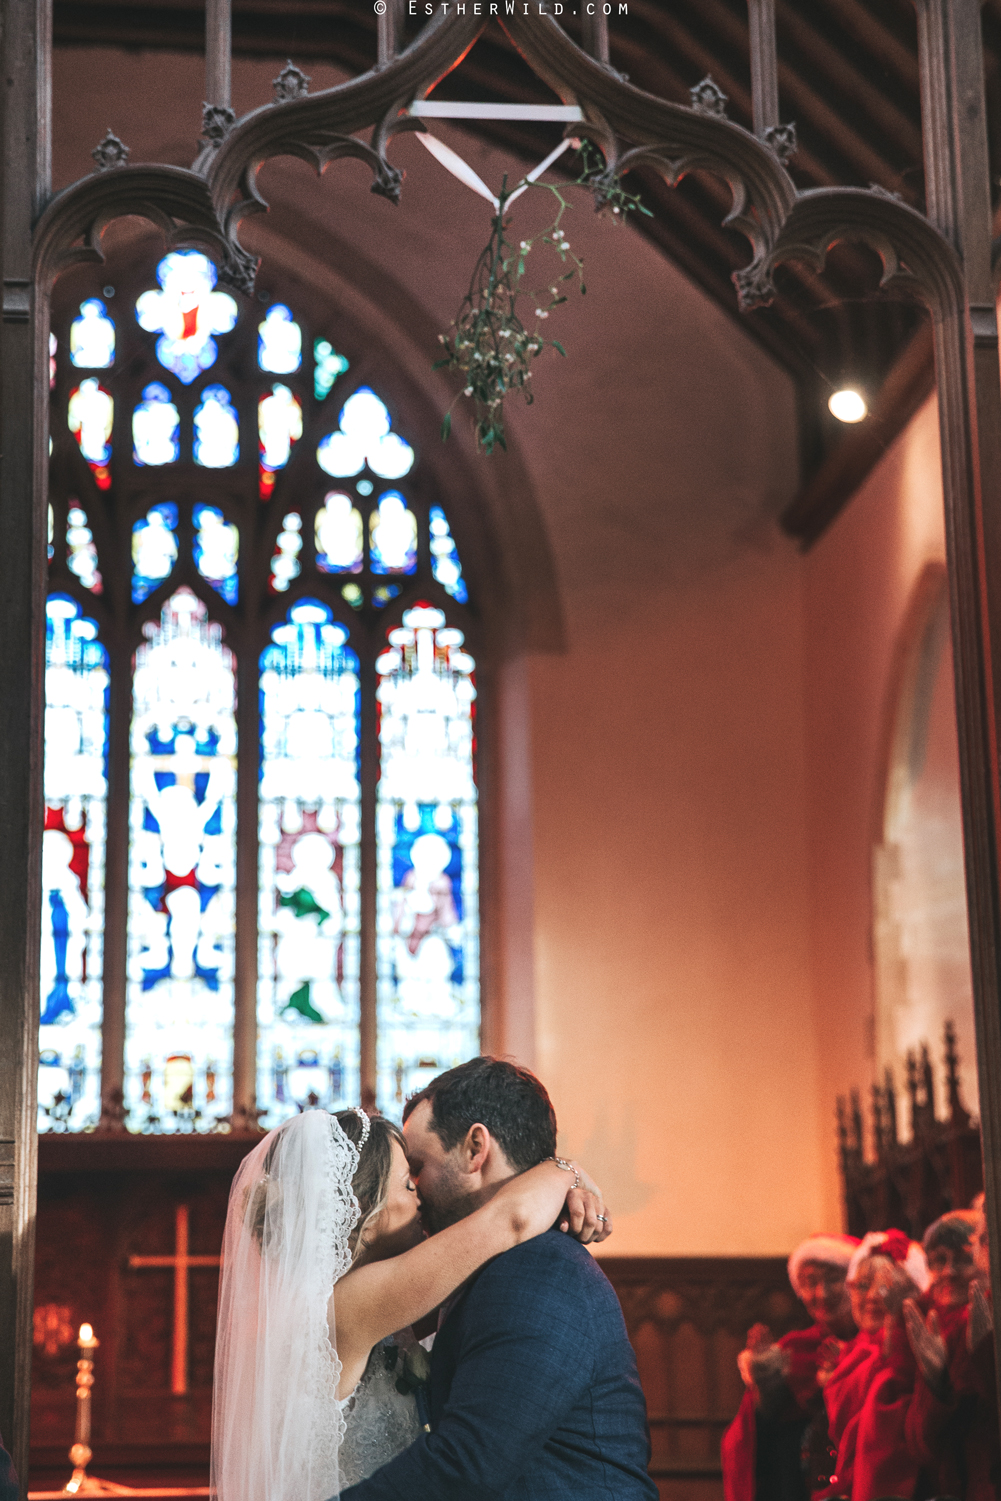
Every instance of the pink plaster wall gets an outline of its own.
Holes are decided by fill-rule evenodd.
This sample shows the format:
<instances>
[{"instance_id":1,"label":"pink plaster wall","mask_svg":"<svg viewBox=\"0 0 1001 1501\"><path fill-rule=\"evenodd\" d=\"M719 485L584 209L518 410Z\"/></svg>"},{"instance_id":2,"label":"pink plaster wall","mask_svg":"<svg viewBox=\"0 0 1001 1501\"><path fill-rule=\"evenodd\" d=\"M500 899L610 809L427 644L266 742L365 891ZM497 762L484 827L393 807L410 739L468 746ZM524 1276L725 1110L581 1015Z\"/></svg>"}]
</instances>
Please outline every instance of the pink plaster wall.
<instances>
[{"instance_id":1,"label":"pink plaster wall","mask_svg":"<svg viewBox=\"0 0 1001 1501\"><path fill-rule=\"evenodd\" d=\"M822 1142L830 1140L836 1095L870 1083L874 1068L871 860L885 784L883 725L895 693L894 656L913 591L927 562L945 560L937 408L930 398L836 522L804 560L804 701L806 714L813 991L819 1053L819 1122ZM841 1211L836 1179L824 1178L825 1222L835 1224Z\"/></svg>"},{"instance_id":2,"label":"pink plaster wall","mask_svg":"<svg viewBox=\"0 0 1001 1501\"><path fill-rule=\"evenodd\" d=\"M779 545L648 600L647 611L618 623L608 614L580 633L566 658L536 658L531 665L535 818L536 1063L553 1092L566 1146L596 1173L616 1213L616 1254L767 1254L784 1252L820 1222L826 1154L816 1118L817 1077L810 991L801 668L800 562L790 547Z\"/></svg>"}]
</instances>

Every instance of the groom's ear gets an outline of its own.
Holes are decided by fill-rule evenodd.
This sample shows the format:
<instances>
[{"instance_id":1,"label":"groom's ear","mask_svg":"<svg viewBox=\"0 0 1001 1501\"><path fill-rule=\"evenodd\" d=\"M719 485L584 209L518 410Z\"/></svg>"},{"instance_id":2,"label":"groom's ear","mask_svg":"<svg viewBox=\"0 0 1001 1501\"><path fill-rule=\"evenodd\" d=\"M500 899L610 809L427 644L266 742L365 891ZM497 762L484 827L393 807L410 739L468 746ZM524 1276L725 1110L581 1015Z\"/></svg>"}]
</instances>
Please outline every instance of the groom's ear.
<instances>
[{"instance_id":1,"label":"groom's ear","mask_svg":"<svg viewBox=\"0 0 1001 1501\"><path fill-rule=\"evenodd\" d=\"M481 1123L476 1122L470 1127L463 1143L464 1168L470 1174L481 1172L485 1166L490 1153L492 1138L488 1129Z\"/></svg>"}]
</instances>

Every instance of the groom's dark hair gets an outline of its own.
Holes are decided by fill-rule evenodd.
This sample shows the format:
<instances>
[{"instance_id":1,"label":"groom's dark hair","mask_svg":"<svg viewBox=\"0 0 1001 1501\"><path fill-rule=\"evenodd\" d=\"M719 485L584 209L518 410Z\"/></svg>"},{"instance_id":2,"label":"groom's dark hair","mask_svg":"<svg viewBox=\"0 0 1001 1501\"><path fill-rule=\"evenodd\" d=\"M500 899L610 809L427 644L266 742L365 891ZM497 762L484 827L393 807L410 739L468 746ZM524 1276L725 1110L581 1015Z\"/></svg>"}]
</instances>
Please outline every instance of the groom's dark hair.
<instances>
[{"instance_id":1,"label":"groom's dark hair","mask_svg":"<svg viewBox=\"0 0 1001 1501\"><path fill-rule=\"evenodd\" d=\"M545 1087L532 1072L506 1060L482 1055L441 1074L405 1103L403 1121L424 1101L431 1103L431 1127L448 1151L462 1142L471 1126L478 1122L485 1126L500 1145L509 1162L520 1173L555 1155L557 1131L555 1112Z\"/></svg>"}]
</instances>

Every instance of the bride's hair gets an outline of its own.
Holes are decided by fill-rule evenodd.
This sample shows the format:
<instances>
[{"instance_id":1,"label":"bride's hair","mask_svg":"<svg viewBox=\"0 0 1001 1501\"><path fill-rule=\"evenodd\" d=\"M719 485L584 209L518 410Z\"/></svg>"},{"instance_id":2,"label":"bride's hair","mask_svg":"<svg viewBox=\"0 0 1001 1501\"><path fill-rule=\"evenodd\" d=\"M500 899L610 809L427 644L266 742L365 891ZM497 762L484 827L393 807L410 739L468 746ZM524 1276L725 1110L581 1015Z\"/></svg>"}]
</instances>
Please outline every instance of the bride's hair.
<instances>
[{"instance_id":1,"label":"bride's hair","mask_svg":"<svg viewBox=\"0 0 1001 1501\"><path fill-rule=\"evenodd\" d=\"M395 1141L405 1152L405 1139L399 1127L382 1116L370 1116L370 1131L365 1145L361 1148L359 1163L351 1183L361 1214L348 1242L354 1262L365 1246L365 1231L378 1217L386 1206L390 1185L392 1166L392 1145ZM357 1147L362 1139L362 1120L354 1110L335 1112L335 1118L348 1139Z\"/></svg>"},{"instance_id":2,"label":"bride's hair","mask_svg":"<svg viewBox=\"0 0 1001 1501\"><path fill-rule=\"evenodd\" d=\"M385 1207L389 1193L392 1165L392 1142L396 1142L405 1150L405 1139L399 1127L382 1116L370 1116L368 1139L360 1149L359 1161L351 1185L361 1214L349 1237L348 1243L353 1263L364 1248L366 1229L374 1222ZM265 1256L273 1239L281 1235L281 1205L276 1200L276 1185L270 1180L270 1170L283 1128L277 1128L263 1163L264 1175L246 1192L250 1201L245 1211L245 1221ZM353 1109L334 1113L334 1117L346 1137L357 1149L360 1145L363 1132L361 1117Z\"/></svg>"}]
</instances>

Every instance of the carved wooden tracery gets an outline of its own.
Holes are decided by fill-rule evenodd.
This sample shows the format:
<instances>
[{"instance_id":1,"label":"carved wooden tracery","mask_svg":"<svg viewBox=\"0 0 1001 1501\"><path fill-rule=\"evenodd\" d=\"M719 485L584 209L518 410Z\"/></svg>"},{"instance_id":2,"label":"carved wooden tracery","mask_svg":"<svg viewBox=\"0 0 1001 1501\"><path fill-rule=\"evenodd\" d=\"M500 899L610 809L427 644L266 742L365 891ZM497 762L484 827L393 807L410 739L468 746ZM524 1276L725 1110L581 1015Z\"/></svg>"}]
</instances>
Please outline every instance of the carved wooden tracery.
<instances>
[{"instance_id":1,"label":"carved wooden tracery","mask_svg":"<svg viewBox=\"0 0 1001 1501\"><path fill-rule=\"evenodd\" d=\"M591 137L603 152L609 177L641 163L655 166L672 185L694 170L712 173L729 184L732 200L726 223L746 235L751 257L734 278L742 307L749 312L773 298L776 266L795 259L821 270L830 247L846 238L864 243L881 257L883 287L922 299L933 318L939 396L970 909L989 1216L994 1245L1001 1245L1001 888L995 679L1001 674L1001 408L990 254L990 214L978 0L915 0L919 21L928 218L879 190L836 188L798 193L783 163L794 146L794 130L779 121L773 0L749 0L755 135L725 118L723 97L707 79L688 108L641 92L612 70L600 16L584 25L585 51L538 5L531 14L498 16L509 37L541 79L584 117L567 131ZM99 261L102 231L116 216L139 215L162 227L169 243L201 245L219 262L221 280L247 292L256 266L239 239L242 222L267 207L256 181L260 164L278 155L296 155L320 170L343 155L361 158L373 169L373 192L395 201L404 184L388 155L397 132L424 128L406 110L462 59L486 23L474 5L442 7L403 51L397 52L402 6L394 0L379 26L379 59L372 71L330 90L309 95L304 75L287 68L276 83L276 100L236 121L229 107L229 20L226 0L208 4L208 94L202 150L192 169L127 164L127 155L112 138L99 147L97 172L49 200L42 129L26 136L22 124L46 109L45 10L38 0L4 0L4 67L18 81L6 98L5 321L10 330L6 366L25 384L30 367L38 373L33 397L8 382L3 395L4 483L0 525L33 561L26 584L5 564L0 570L8 658L25 642L25 665L0 667L7 711L25 722L0 748L0 827L13 860L35 872L39 834L32 821L40 759L40 679L37 637L44 557L45 365L49 290L61 270L80 260ZM0 872L0 945L16 958L0 981L4 1046L24 1042L25 1063L0 1099L0 1149L12 1163L13 1254L2 1275L14 1279L23 1327L28 1307L33 1156L30 1141L34 975L38 925L37 877L19 883ZM15 1411L10 1368L0 1372L0 1428L10 1428ZM25 253L30 218L35 218L33 287ZM1001 1303L1001 1257L995 1257L995 1298ZM16 1425L23 1432L23 1382Z\"/></svg>"}]
</instances>

